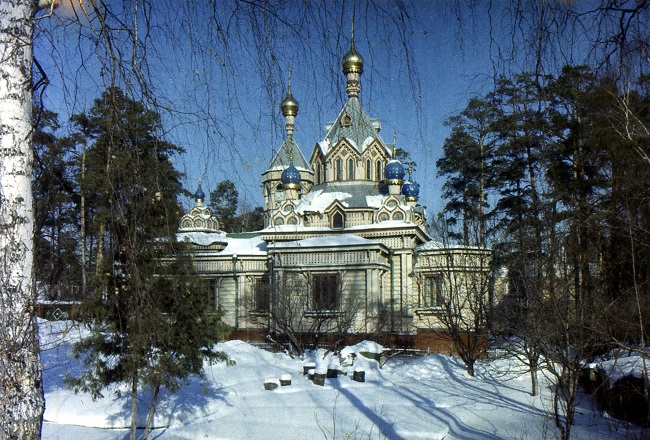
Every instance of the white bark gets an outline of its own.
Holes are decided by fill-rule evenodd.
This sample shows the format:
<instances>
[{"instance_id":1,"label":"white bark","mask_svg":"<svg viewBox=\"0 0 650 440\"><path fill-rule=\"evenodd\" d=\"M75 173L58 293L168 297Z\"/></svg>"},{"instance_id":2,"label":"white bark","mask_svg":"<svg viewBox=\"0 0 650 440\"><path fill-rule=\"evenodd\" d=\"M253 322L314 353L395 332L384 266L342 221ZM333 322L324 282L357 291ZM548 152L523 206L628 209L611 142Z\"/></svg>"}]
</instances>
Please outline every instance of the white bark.
<instances>
[{"instance_id":1,"label":"white bark","mask_svg":"<svg viewBox=\"0 0 650 440\"><path fill-rule=\"evenodd\" d=\"M31 102L32 96L31 79L34 0L1 0L0 5L0 250L0 388L0 439L40 438L44 406L37 330L35 318L35 293L33 287L33 213L30 175L32 162L31 139Z\"/></svg>"}]
</instances>

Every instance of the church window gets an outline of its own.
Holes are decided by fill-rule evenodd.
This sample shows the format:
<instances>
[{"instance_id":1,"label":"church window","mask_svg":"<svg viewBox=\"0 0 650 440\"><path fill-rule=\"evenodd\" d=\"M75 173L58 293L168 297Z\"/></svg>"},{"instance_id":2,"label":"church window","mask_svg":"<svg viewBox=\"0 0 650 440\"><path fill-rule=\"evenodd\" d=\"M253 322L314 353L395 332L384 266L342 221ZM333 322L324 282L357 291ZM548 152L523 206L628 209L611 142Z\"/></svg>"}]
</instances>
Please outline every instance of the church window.
<instances>
[{"instance_id":1,"label":"church window","mask_svg":"<svg viewBox=\"0 0 650 440\"><path fill-rule=\"evenodd\" d=\"M293 211L294 207L292 206L294 205L288 204L283 208L283 210L285 213L289 213Z\"/></svg>"},{"instance_id":2,"label":"church window","mask_svg":"<svg viewBox=\"0 0 650 440\"><path fill-rule=\"evenodd\" d=\"M340 229L344 227L344 217L342 213L337 211L333 216L332 219L332 227L336 229Z\"/></svg>"},{"instance_id":3,"label":"church window","mask_svg":"<svg viewBox=\"0 0 650 440\"><path fill-rule=\"evenodd\" d=\"M384 212L379 215L379 220L380 222L389 220L389 216L388 214Z\"/></svg>"},{"instance_id":4,"label":"church window","mask_svg":"<svg viewBox=\"0 0 650 440\"><path fill-rule=\"evenodd\" d=\"M372 167L370 159L367 159L366 162L366 180L371 180L372 178Z\"/></svg>"},{"instance_id":5,"label":"church window","mask_svg":"<svg viewBox=\"0 0 650 440\"><path fill-rule=\"evenodd\" d=\"M276 227L277 226L280 226L284 225L284 219L282 218L276 218L274 223Z\"/></svg>"},{"instance_id":6,"label":"church window","mask_svg":"<svg viewBox=\"0 0 650 440\"><path fill-rule=\"evenodd\" d=\"M326 164L322 164L321 166L322 174L322 182L326 182L327 180L327 168Z\"/></svg>"},{"instance_id":7,"label":"church window","mask_svg":"<svg viewBox=\"0 0 650 440\"><path fill-rule=\"evenodd\" d=\"M404 220L404 214L400 211L393 213L393 220L399 221Z\"/></svg>"},{"instance_id":8,"label":"church window","mask_svg":"<svg viewBox=\"0 0 650 440\"><path fill-rule=\"evenodd\" d=\"M311 306L313 310L328 310L330 311L337 310L338 306L339 276L336 274L316 274L312 276L312 301Z\"/></svg>"},{"instance_id":9,"label":"church window","mask_svg":"<svg viewBox=\"0 0 650 440\"><path fill-rule=\"evenodd\" d=\"M316 175L316 184L322 183L321 182L321 164L319 163L315 165Z\"/></svg>"},{"instance_id":10,"label":"church window","mask_svg":"<svg viewBox=\"0 0 650 440\"><path fill-rule=\"evenodd\" d=\"M440 276L428 276L424 278L421 306L427 308L435 308L443 306L442 289L442 281Z\"/></svg>"},{"instance_id":11,"label":"church window","mask_svg":"<svg viewBox=\"0 0 650 440\"><path fill-rule=\"evenodd\" d=\"M291 216L287 221L287 224L290 225L297 225L298 222L296 217L295 216Z\"/></svg>"},{"instance_id":12,"label":"church window","mask_svg":"<svg viewBox=\"0 0 650 440\"><path fill-rule=\"evenodd\" d=\"M342 117L341 122L341 126L344 127L351 127L352 125L352 117L348 114L347 113Z\"/></svg>"},{"instance_id":13,"label":"church window","mask_svg":"<svg viewBox=\"0 0 650 440\"><path fill-rule=\"evenodd\" d=\"M204 279L203 282L205 292L208 299L208 303L211 306L212 310L217 310L219 305L218 296L218 284L219 284L217 279Z\"/></svg>"},{"instance_id":14,"label":"church window","mask_svg":"<svg viewBox=\"0 0 650 440\"><path fill-rule=\"evenodd\" d=\"M252 310L257 313L268 313L270 309L270 297L271 291L268 276L263 277L255 279L253 283L252 306Z\"/></svg>"},{"instance_id":15,"label":"church window","mask_svg":"<svg viewBox=\"0 0 650 440\"><path fill-rule=\"evenodd\" d=\"M348 158L347 172L347 176L348 180L354 180L355 178L355 163L354 159L350 158L349 160Z\"/></svg>"},{"instance_id":16,"label":"church window","mask_svg":"<svg viewBox=\"0 0 650 440\"><path fill-rule=\"evenodd\" d=\"M397 201L396 201L392 199L388 201L386 205L387 205L388 208L395 208L397 205Z\"/></svg>"},{"instance_id":17,"label":"church window","mask_svg":"<svg viewBox=\"0 0 650 440\"><path fill-rule=\"evenodd\" d=\"M335 180L339 181L343 180L342 160L340 158L335 160Z\"/></svg>"},{"instance_id":18,"label":"church window","mask_svg":"<svg viewBox=\"0 0 650 440\"><path fill-rule=\"evenodd\" d=\"M379 159L376 163L375 172L375 180L377 181L381 181L382 179L382 165L380 160Z\"/></svg>"}]
</instances>

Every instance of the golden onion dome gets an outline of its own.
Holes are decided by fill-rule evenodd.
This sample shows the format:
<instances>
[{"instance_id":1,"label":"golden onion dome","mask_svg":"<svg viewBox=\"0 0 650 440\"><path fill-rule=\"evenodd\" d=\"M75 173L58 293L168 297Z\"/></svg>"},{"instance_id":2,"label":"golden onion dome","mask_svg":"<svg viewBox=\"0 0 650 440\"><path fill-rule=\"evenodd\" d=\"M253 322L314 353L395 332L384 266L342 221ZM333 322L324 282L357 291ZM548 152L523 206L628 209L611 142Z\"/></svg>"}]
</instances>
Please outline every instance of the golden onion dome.
<instances>
[{"instance_id":1,"label":"golden onion dome","mask_svg":"<svg viewBox=\"0 0 650 440\"><path fill-rule=\"evenodd\" d=\"M280 105L280 108L284 117L291 116L296 116L298 112L299 106L297 101L291 93L290 88L286 96L282 101Z\"/></svg>"},{"instance_id":2,"label":"golden onion dome","mask_svg":"<svg viewBox=\"0 0 650 440\"><path fill-rule=\"evenodd\" d=\"M344 74L353 73L357 73L361 74L363 72L363 68L364 62L362 57L355 49L353 44L350 49L344 56L342 60L343 72Z\"/></svg>"}]
</instances>

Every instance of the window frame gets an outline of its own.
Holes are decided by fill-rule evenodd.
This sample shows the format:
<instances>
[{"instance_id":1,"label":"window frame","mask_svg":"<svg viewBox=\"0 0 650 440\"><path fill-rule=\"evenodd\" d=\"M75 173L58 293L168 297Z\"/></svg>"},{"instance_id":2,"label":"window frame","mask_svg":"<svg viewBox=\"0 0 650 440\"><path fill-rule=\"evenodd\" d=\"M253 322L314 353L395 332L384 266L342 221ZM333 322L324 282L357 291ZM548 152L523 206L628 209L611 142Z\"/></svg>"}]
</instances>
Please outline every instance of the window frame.
<instances>
[{"instance_id":1,"label":"window frame","mask_svg":"<svg viewBox=\"0 0 650 440\"><path fill-rule=\"evenodd\" d=\"M426 275L423 277L420 301L421 308L426 309L440 309L443 307L442 286L442 277L439 273L435 275Z\"/></svg>"},{"instance_id":2,"label":"window frame","mask_svg":"<svg viewBox=\"0 0 650 440\"><path fill-rule=\"evenodd\" d=\"M270 290L271 284L268 275L264 275L264 276L253 279L251 297L251 313L259 315L268 315L270 311L271 300L270 295Z\"/></svg>"},{"instance_id":3,"label":"window frame","mask_svg":"<svg viewBox=\"0 0 650 440\"><path fill-rule=\"evenodd\" d=\"M355 161L353 158L349 158L347 162L347 179L350 180L354 180L355 178Z\"/></svg>"},{"instance_id":4,"label":"window frame","mask_svg":"<svg viewBox=\"0 0 650 440\"><path fill-rule=\"evenodd\" d=\"M319 273L311 275L310 309L314 312L336 312L340 306L340 274L336 273Z\"/></svg>"},{"instance_id":5,"label":"window frame","mask_svg":"<svg viewBox=\"0 0 650 440\"><path fill-rule=\"evenodd\" d=\"M332 222L331 227L334 229L344 229L345 225L345 216L342 212L337 210L332 215ZM337 221L338 218L340 218L340 225Z\"/></svg>"}]
</instances>

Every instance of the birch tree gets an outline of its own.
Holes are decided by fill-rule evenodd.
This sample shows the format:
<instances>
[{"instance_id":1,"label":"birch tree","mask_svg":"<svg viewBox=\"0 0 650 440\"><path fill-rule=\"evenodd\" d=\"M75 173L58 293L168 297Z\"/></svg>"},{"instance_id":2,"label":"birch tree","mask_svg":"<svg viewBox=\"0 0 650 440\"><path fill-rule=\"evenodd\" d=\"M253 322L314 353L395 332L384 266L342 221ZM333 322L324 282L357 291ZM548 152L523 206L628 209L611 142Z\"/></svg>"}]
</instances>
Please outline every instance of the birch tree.
<instances>
[{"instance_id":1,"label":"birch tree","mask_svg":"<svg viewBox=\"0 0 650 440\"><path fill-rule=\"evenodd\" d=\"M34 16L38 9L49 6L46 1L36 2L32 0L8 0L0 3L0 227L0 248L2 252L0 274L0 411L0 439L25 438L40 438L44 405L38 338L35 315L35 293L33 279L33 227L34 219L31 190L32 153L31 148L32 126L32 45Z\"/></svg>"}]
</instances>

